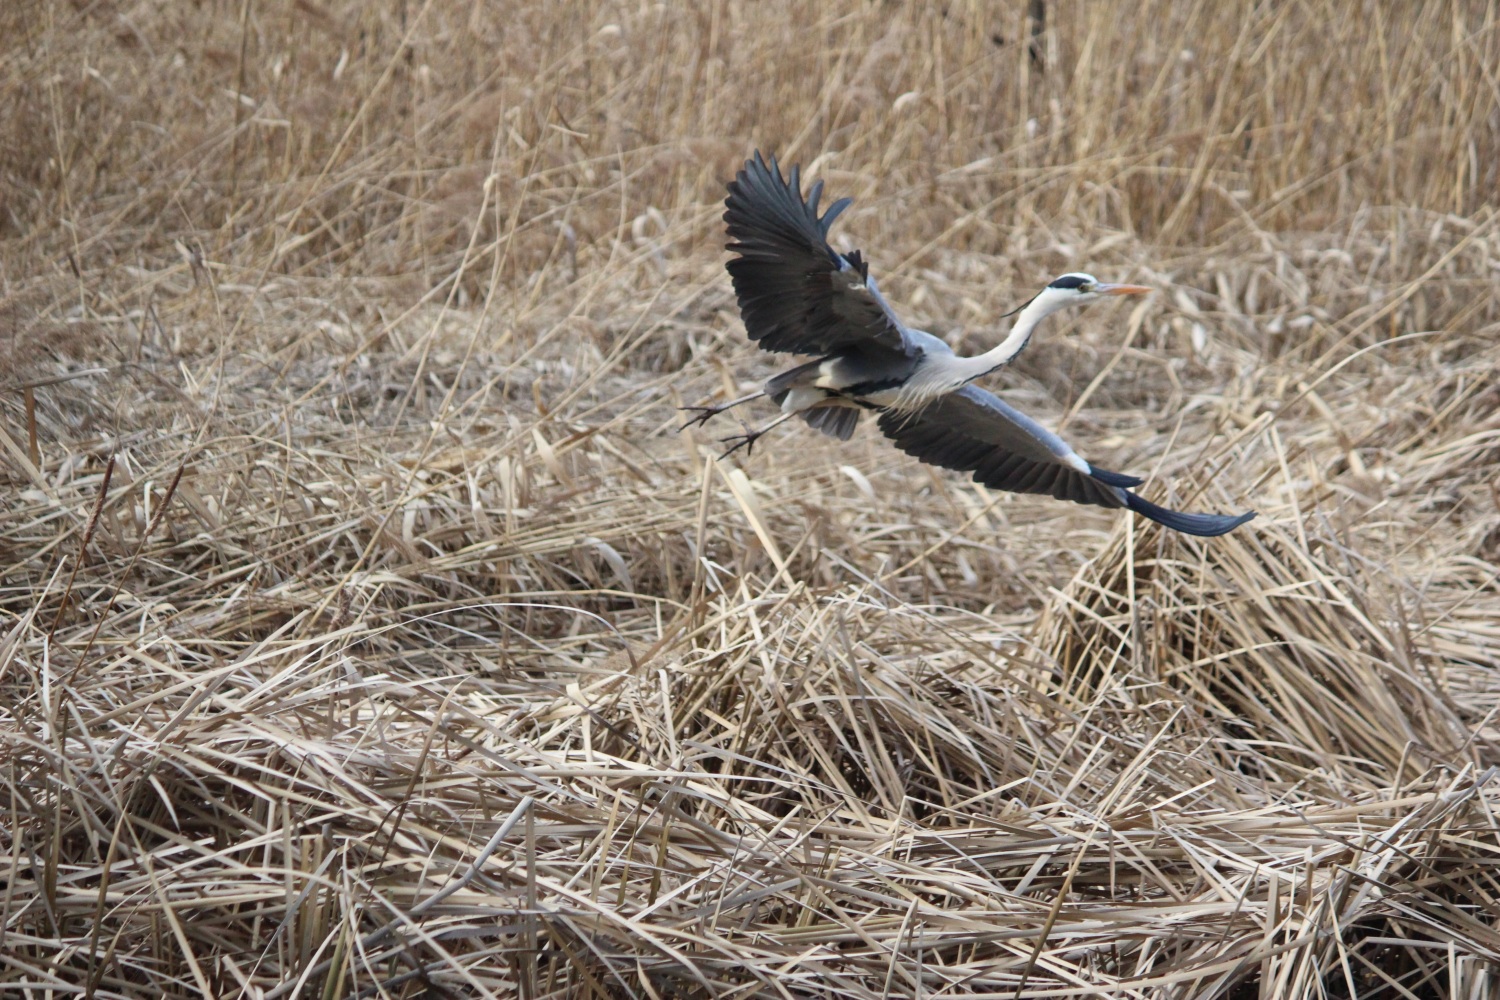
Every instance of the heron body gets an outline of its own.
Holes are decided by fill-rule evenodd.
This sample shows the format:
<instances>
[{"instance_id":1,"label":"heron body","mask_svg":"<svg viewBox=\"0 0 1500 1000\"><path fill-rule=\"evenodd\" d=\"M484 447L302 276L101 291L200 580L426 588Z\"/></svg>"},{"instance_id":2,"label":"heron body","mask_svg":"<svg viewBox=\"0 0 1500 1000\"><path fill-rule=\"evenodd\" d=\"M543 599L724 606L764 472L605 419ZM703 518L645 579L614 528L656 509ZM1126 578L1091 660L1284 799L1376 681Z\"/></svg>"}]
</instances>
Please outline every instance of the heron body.
<instances>
[{"instance_id":1,"label":"heron body","mask_svg":"<svg viewBox=\"0 0 1500 1000\"><path fill-rule=\"evenodd\" d=\"M851 200L839 199L820 217L821 180L803 198L797 166L784 179L774 157L768 162L757 153L728 185L725 217L733 259L727 264L748 336L765 350L817 356L768 380L761 391L716 407L694 407L701 422L728 408L765 395L781 409L782 416L765 427L739 437L735 448L750 445L772 427L796 416L822 432L847 441L864 411L876 413L878 428L902 450L930 464L971 473L976 481L996 488L1133 511L1175 530L1206 536L1222 534L1255 516L1251 512L1236 516L1182 513L1155 506L1129 490L1143 481L1092 466L1053 433L971 382L1007 364L1022 351L1041 322L1052 313L1108 296L1144 294L1149 287L1105 283L1085 273L1069 273L1056 278L1019 310L1007 335L994 348L972 357L958 356L940 337L902 324L879 291L860 252L837 253L826 241L830 226Z\"/></svg>"}]
</instances>

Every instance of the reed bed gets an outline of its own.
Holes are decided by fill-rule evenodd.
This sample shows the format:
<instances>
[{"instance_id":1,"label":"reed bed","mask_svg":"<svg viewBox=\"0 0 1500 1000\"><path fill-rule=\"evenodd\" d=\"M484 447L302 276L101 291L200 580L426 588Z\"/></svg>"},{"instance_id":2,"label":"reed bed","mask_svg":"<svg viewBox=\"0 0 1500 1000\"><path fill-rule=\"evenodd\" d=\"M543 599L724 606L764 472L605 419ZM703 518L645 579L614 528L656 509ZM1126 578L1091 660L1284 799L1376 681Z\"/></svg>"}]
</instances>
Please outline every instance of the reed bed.
<instances>
[{"instance_id":1,"label":"reed bed","mask_svg":"<svg viewBox=\"0 0 1500 1000\"><path fill-rule=\"evenodd\" d=\"M1472 998L1500 991L1500 673L1500 238L1494 206L1500 160L1500 10L1491 2L1233 4L948 3L446 4L243 0L169 5L29 1L0 13L0 774L0 992L29 996ZM680 433L675 405L744 392L777 366L746 345L722 265L722 183L759 146L859 198L836 232L865 252L904 316L970 351L993 342L1004 314L1053 274L1080 268L1161 288L1135 309L1099 307L1051 326L995 385L1100 465L1150 475L1147 496L1194 509L1260 511L1223 539L1187 539L1118 513L996 493L902 457L865 427L846 445L788 426L749 455L715 459L735 418Z\"/></svg>"}]
</instances>

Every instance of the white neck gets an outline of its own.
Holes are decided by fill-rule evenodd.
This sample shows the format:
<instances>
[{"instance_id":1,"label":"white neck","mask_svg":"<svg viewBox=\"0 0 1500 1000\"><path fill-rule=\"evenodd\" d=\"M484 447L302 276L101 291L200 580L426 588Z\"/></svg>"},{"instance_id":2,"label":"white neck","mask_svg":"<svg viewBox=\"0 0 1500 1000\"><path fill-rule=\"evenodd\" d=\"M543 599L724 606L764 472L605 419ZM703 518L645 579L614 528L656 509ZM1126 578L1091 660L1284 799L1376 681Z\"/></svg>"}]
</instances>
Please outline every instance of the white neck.
<instances>
[{"instance_id":1,"label":"white neck","mask_svg":"<svg viewBox=\"0 0 1500 1000\"><path fill-rule=\"evenodd\" d=\"M1038 326L1048 315L1069 305L1071 297L1058 296L1049 289L1036 296L1019 314L1006 337L994 348L977 356L962 359L962 371L971 380L989 373L1011 362L1025 347Z\"/></svg>"}]
</instances>

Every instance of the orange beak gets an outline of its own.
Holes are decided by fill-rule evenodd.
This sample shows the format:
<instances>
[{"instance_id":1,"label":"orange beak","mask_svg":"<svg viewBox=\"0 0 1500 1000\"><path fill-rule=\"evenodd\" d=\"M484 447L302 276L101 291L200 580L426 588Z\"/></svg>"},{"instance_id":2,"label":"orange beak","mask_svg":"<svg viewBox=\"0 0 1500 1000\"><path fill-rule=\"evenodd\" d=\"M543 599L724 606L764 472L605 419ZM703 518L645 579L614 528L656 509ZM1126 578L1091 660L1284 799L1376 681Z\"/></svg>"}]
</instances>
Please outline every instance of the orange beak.
<instances>
[{"instance_id":1,"label":"orange beak","mask_svg":"<svg viewBox=\"0 0 1500 1000\"><path fill-rule=\"evenodd\" d=\"M1130 284L1120 284L1098 283L1093 290L1100 295L1140 295L1149 293L1154 290L1152 287Z\"/></svg>"}]
</instances>

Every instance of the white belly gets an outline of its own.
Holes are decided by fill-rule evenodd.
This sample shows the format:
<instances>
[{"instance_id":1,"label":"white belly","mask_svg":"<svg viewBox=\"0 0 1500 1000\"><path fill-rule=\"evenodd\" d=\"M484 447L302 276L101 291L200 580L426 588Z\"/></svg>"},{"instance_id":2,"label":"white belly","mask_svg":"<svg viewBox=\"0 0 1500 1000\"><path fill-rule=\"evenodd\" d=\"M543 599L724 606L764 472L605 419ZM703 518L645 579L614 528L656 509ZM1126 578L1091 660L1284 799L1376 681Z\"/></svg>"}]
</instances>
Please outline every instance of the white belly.
<instances>
[{"instance_id":1,"label":"white belly","mask_svg":"<svg viewBox=\"0 0 1500 1000\"><path fill-rule=\"evenodd\" d=\"M781 403L781 411L785 414L793 414L802 412L828 400L830 394L815 386L797 386L787 392Z\"/></svg>"}]
</instances>

